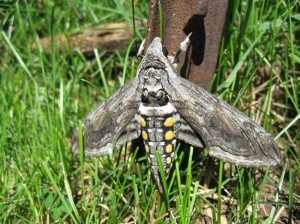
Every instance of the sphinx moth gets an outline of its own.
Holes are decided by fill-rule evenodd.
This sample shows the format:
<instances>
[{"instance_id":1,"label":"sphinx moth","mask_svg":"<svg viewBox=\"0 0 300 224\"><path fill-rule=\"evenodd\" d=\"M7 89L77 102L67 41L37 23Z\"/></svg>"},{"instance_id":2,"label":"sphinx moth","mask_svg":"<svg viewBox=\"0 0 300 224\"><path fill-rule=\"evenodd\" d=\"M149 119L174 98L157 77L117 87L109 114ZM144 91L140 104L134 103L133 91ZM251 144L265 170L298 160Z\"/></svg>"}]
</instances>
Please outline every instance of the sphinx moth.
<instances>
[{"instance_id":1,"label":"sphinx moth","mask_svg":"<svg viewBox=\"0 0 300 224\"><path fill-rule=\"evenodd\" d=\"M277 166L280 162L280 153L272 137L262 128L245 115L228 104L209 93L205 90L185 79L180 77L175 73L173 65L164 54L160 38L156 37L149 46L138 68L136 77L128 82L88 115L83 121L84 153L88 156L103 156L112 153L115 146L120 145L142 136L151 171L160 191L162 192L159 170L155 152L159 152L167 178L171 170L174 158L174 153L177 140L181 140L196 147L206 147L211 156L237 165L246 167L272 165ZM72 140L72 149L73 153L79 153L78 131L76 130Z\"/></svg>"}]
</instances>

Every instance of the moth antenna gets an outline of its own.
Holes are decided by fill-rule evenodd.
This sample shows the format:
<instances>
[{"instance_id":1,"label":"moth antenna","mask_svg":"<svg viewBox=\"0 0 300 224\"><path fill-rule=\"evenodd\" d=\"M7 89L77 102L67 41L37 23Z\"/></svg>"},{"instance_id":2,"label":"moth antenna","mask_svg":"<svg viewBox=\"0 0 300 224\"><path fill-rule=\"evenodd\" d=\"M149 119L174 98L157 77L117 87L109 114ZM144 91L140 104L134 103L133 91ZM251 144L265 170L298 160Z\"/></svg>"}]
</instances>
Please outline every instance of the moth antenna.
<instances>
[{"instance_id":1,"label":"moth antenna","mask_svg":"<svg viewBox=\"0 0 300 224\"><path fill-rule=\"evenodd\" d=\"M145 44L145 40L144 38L140 46L138 51L137 56L139 56L143 57L144 56L143 53Z\"/></svg>"},{"instance_id":2,"label":"moth antenna","mask_svg":"<svg viewBox=\"0 0 300 224\"><path fill-rule=\"evenodd\" d=\"M185 39L185 40L181 42L178 50L175 56L173 61L171 61L172 64L174 68L176 68L179 61L179 56L181 52L186 52L188 47L190 46L190 36L192 35L192 31Z\"/></svg>"},{"instance_id":3,"label":"moth antenna","mask_svg":"<svg viewBox=\"0 0 300 224\"><path fill-rule=\"evenodd\" d=\"M186 38L185 40L180 43L180 45L179 52L184 51L186 51L188 47L189 46L191 41L190 40L190 36L192 35L192 31Z\"/></svg>"}]
</instances>

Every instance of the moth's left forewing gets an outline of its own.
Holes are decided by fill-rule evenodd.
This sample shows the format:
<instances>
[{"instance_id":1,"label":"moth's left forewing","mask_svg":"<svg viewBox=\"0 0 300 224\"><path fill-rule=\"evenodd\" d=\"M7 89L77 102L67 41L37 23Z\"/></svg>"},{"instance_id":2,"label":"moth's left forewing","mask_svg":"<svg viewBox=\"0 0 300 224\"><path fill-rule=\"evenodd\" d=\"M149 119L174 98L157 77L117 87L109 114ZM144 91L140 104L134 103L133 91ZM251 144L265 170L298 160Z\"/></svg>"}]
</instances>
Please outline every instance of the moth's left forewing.
<instances>
[{"instance_id":1,"label":"moth's left forewing","mask_svg":"<svg viewBox=\"0 0 300 224\"><path fill-rule=\"evenodd\" d=\"M133 118L131 120L125 127L122 131L116 143L116 145L122 145L129 141L130 141L139 137L141 133L141 128L140 119L141 119L139 114L135 114Z\"/></svg>"},{"instance_id":2,"label":"moth's left forewing","mask_svg":"<svg viewBox=\"0 0 300 224\"><path fill-rule=\"evenodd\" d=\"M119 145L138 137L140 133L140 127L135 119L135 116L138 110L140 103L141 91L139 87L139 79L135 78L127 83L89 114L83 121L83 134L85 155L90 156L101 156L111 154L115 145ZM79 153L78 132L76 129L72 141L72 151L75 153Z\"/></svg>"},{"instance_id":3,"label":"moth's left forewing","mask_svg":"<svg viewBox=\"0 0 300 224\"><path fill-rule=\"evenodd\" d=\"M169 75L167 82L164 87L169 95L171 102L180 114L193 129L196 133L200 135L211 156L241 166L252 166L279 165L280 161L280 153L272 137L262 128L245 115L231 106L215 97L211 94L187 80L177 76L173 73Z\"/></svg>"},{"instance_id":4,"label":"moth's left forewing","mask_svg":"<svg viewBox=\"0 0 300 224\"><path fill-rule=\"evenodd\" d=\"M107 106L103 103L93 111L84 119L82 123L83 137L84 143L85 155L90 156L101 156L111 154L114 146L114 132L113 127L108 124L113 124L113 119L110 115L105 108ZM72 150L75 154L79 154L79 142L78 129L76 129L72 139Z\"/></svg>"}]
</instances>

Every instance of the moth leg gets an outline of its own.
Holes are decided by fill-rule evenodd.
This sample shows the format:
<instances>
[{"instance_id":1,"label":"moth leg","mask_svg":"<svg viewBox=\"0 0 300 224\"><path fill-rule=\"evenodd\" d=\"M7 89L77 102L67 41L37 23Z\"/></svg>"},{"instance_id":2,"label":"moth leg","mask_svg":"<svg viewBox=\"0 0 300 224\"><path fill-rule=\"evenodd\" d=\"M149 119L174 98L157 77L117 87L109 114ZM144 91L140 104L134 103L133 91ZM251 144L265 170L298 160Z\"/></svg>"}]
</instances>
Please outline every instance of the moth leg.
<instances>
[{"instance_id":1,"label":"moth leg","mask_svg":"<svg viewBox=\"0 0 300 224\"><path fill-rule=\"evenodd\" d=\"M145 40L144 38L140 46L138 51L137 56L139 56L143 57L144 56L143 53L145 44Z\"/></svg>"},{"instance_id":2,"label":"moth leg","mask_svg":"<svg viewBox=\"0 0 300 224\"><path fill-rule=\"evenodd\" d=\"M169 61L170 61L174 68L176 68L179 61L179 57L181 52L183 52L187 51L187 49L190 45L190 36L192 35L192 31L185 39L185 40L181 42L178 50L175 56L176 57L168 56Z\"/></svg>"}]
</instances>

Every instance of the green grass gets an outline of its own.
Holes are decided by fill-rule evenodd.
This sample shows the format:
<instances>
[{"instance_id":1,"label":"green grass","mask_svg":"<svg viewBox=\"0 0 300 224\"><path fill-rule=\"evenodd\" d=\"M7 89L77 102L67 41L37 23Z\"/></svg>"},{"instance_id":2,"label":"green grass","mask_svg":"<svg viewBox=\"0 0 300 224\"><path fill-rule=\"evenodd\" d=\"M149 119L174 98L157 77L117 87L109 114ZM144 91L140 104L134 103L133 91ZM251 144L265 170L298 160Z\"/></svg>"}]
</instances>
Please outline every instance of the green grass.
<instances>
[{"instance_id":1,"label":"green grass","mask_svg":"<svg viewBox=\"0 0 300 224\"><path fill-rule=\"evenodd\" d=\"M82 158L73 156L70 147L72 134L81 119L127 80L134 77L140 59L118 54L104 56L97 52L94 60L87 60L80 53L75 54L71 50L60 53L54 44L47 55L42 48L32 48L33 43L40 46L38 37L75 32L87 26L115 22L132 22L131 1L85 1L73 0L54 4L50 1L16 1L12 3L0 2L0 20L2 31L0 35L0 124L0 223L101 223L126 223L130 222L145 223L155 222L162 223L168 219L173 223L194 223L207 217L215 223L227 221L231 223L265 223L299 221L300 185L300 128L299 124L300 66L299 36L300 30L300 6L298 1L232 1L229 7L230 13L226 21L215 79L213 85L214 93L245 113L261 125L276 138L282 154L283 166L277 168L255 169L239 168L216 160L208 156L206 151L195 149L182 150L178 149L174 172L165 186L168 190L164 198L160 196L152 179L145 155L134 148L130 153L127 146L116 148L113 155L100 158ZM147 19L148 3L136 1L134 17L138 20ZM76 7L82 17L77 16L72 8Z\"/></svg>"}]
</instances>

